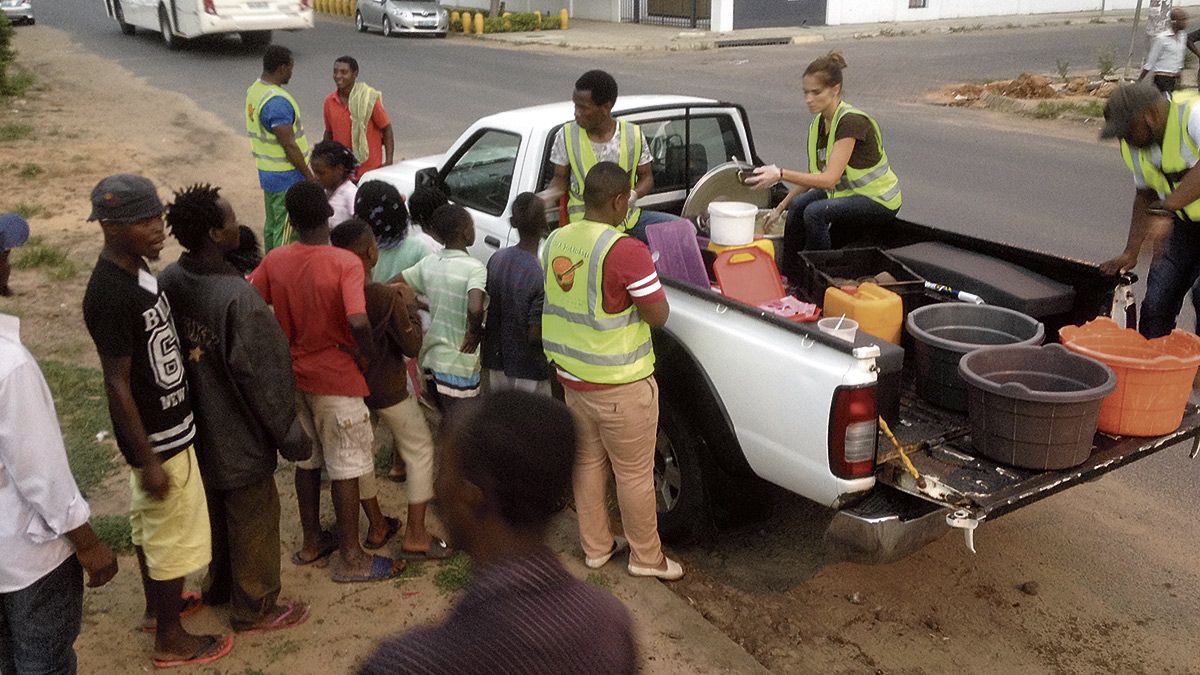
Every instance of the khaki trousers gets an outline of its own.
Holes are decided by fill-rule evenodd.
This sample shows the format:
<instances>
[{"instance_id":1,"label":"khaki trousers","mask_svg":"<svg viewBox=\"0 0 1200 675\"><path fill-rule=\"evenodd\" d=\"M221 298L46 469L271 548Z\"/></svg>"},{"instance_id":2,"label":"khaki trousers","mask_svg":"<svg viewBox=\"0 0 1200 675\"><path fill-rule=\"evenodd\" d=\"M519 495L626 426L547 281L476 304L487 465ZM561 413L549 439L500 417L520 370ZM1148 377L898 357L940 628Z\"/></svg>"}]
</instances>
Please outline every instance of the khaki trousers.
<instances>
[{"instance_id":1,"label":"khaki trousers","mask_svg":"<svg viewBox=\"0 0 1200 675\"><path fill-rule=\"evenodd\" d=\"M434 495L433 485L434 463L434 444L430 430L415 396L411 396L390 407L376 410L379 419L391 431L395 443L405 464L407 476L406 483L406 492L409 504L421 504L430 501Z\"/></svg>"},{"instance_id":2,"label":"khaki trousers","mask_svg":"<svg viewBox=\"0 0 1200 675\"><path fill-rule=\"evenodd\" d=\"M221 604L230 601L230 621L235 629L245 628L262 620L275 608L281 585L280 542L280 503L274 475L243 487L229 490L206 490L212 534L213 558L202 586L205 604Z\"/></svg>"},{"instance_id":3,"label":"khaki trousers","mask_svg":"<svg viewBox=\"0 0 1200 675\"><path fill-rule=\"evenodd\" d=\"M575 416L578 428L576 463L573 484L582 547L587 557L599 557L610 551L614 544L607 504L607 488L610 472L615 478L617 499L625 536L629 542L631 562L644 566L659 566L665 559L658 533L653 473L658 419L658 386L652 376L636 382L595 391L581 391L564 387L565 402Z\"/></svg>"}]
</instances>

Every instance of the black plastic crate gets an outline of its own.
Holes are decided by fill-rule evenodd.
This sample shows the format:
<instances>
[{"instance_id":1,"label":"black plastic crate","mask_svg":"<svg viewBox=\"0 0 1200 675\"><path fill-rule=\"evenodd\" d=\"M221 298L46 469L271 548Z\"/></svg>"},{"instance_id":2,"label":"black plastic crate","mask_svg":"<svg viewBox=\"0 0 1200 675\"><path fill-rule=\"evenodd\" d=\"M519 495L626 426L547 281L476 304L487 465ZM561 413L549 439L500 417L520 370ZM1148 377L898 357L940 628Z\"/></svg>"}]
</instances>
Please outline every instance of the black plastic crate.
<instances>
[{"instance_id":1,"label":"black plastic crate","mask_svg":"<svg viewBox=\"0 0 1200 675\"><path fill-rule=\"evenodd\" d=\"M810 301L822 306L826 287L836 286L834 279L866 280L886 271L895 278L895 282L879 283L879 285L900 295L904 301L906 312L917 298L909 296L922 296L925 292L925 280L910 268L880 248L853 248L831 250L805 251L800 254L806 268L805 279L799 280Z\"/></svg>"}]
</instances>

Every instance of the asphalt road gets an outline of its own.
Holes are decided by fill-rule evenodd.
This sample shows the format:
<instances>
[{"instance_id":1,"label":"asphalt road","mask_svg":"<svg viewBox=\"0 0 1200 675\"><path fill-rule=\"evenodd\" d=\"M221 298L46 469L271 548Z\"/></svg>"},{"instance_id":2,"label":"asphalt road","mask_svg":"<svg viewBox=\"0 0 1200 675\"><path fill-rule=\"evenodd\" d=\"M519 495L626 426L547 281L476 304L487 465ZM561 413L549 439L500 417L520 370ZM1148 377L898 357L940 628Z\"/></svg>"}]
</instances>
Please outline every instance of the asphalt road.
<instances>
[{"instance_id":1,"label":"asphalt road","mask_svg":"<svg viewBox=\"0 0 1200 675\"><path fill-rule=\"evenodd\" d=\"M362 78L384 91L403 155L414 156L442 151L477 117L500 110L567 98L577 73L597 66L615 73L624 93L674 93L707 96L743 103L750 114L759 154L765 161L802 166L807 120L798 83L803 67L814 57L835 47L848 59L846 97L879 118L891 159L906 191L902 213L907 219L1085 259L1103 260L1123 245L1132 189L1115 144L1098 142L1093 130L1071 129L1071 125L1007 118L979 111L933 107L918 102L923 92L947 83L1004 78L1023 72L1053 72L1059 59L1094 70L1098 51L1128 49L1129 24L1071 26L827 42L810 45L726 49L680 53L579 53L545 49L495 47L465 39L385 39L377 34L358 34L347 21L319 17L314 30L276 35L276 41L294 50L298 66L289 87L299 101L310 136L321 133L321 100L332 89L331 62L342 53L356 55L363 67ZM133 37L123 36L98 1L68 0L38 4L39 21L69 32L84 48L117 61L155 86L182 92L239 129L245 88L260 71L260 52L244 49L236 39L209 40L169 53L155 33L140 31ZM1191 473L1173 472L1175 459L1151 459L1122 472L1184 499L1193 489Z\"/></svg>"}]
</instances>

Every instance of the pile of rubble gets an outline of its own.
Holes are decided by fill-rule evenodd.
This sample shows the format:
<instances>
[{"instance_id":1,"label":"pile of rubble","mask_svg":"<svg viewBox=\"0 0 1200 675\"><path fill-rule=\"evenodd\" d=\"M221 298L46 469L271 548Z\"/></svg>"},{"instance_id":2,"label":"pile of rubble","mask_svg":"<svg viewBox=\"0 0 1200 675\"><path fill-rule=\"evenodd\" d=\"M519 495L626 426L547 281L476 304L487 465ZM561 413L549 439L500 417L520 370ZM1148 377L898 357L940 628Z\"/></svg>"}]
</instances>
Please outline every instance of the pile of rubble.
<instances>
[{"instance_id":1,"label":"pile of rubble","mask_svg":"<svg viewBox=\"0 0 1200 675\"><path fill-rule=\"evenodd\" d=\"M991 82L986 84L966 84L955 86L949 89L949 105L962 106L969 106L991 95L1024 100L1056 99L1070 96L1106 99L1117 86L1117 82L1101 78L1078 77L1062 82L1052 82L1049 77L1023 73L1015 79Z\"/></svg>"}]
</instances>

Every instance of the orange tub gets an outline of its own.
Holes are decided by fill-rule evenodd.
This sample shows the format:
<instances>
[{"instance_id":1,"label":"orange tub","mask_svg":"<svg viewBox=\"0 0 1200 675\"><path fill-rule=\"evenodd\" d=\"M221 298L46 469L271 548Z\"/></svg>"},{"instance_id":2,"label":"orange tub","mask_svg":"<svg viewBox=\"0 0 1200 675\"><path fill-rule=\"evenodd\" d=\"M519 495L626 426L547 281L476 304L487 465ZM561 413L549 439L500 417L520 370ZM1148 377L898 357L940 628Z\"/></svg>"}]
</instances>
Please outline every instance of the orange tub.
<instances>
[{"instance_id":1,"label":"orange tub","mask_svg":"<svg viewBox=\"0 0 1200 675\"><path fill-rule=\"evenodd\" d=\"M1079 326L1067 326L1060 330L1061 343L1073 352L1097 359L1112 368L1118 378L1116 388L1104 401L1100 410L1098 430L1109 434L1138 436L1155 436L1173 432L1181 423L1200 361L1200 337L1178 330L1165 337L1148 340L1132 329L1123 329L1106 316Z\"/></svg>"}]
</instances>

